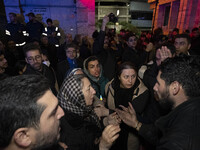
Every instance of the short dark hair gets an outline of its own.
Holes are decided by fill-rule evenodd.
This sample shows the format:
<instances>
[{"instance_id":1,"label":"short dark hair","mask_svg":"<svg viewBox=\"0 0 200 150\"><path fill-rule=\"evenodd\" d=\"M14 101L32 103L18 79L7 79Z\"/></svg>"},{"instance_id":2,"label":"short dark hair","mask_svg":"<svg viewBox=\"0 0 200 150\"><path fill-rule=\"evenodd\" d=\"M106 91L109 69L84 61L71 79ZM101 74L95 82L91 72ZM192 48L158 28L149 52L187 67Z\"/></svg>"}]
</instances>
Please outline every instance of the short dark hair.
<instances>
[{"instance_id":1,"label":"short dark hair","mask_svg":"<svg viewBox=\"0 0 200 150\"><path fill-rule=\"evenodd\" d=\"M73 44L67 44L65 47L65 51L69 48L75 48L73 49L77 50L77 45L76 45L72 43Z\"/></svg>"},{"instance_id":2,"label":"short dark hair","mask_svg":"<svg viewBox=\"0 0 200 150\"><path fill-rule=\"evenodd\" d=\"M133 32L128 32L127 34L126 32L125 39L127 41L128 41L130 37L134 36L134 37L138 38L137 37Z\"/></svg>"},{"instance_id":3,"label":"short dark hair","mask_svg":"<svg viewBox=\"0 0 200 150\"><path fill-rule=\"evenodd\" d=\"M186 38L188 42L189 45L191 43L191 39L189 35L187 34L179 34L175 36L175 40L177 38Z\"/></svg>"},{"instance_id":4,"label":"short dark hair","mask_svg":"<svg viewBox=\"0 0 200 150\"><path fill-rule=\"evenodd\" d=\"M192 32L197 31L199 31L199 28L195 27L192 29Z\"/></svg>"},{"instance_id":5,"label":"short dark hair","mask_svg":"<svg viewBox=\"0 0 200 150\"><path fill-rule=\"evenodd\" d=\"M28 16L35 17L35 14L31 12L26 15Z\"/></svg>"},{"instance_id":6,"label":"short dark hair","mask_svg":"<svg viewBox=\"0 0 200 150\"><path fill-rule=\"evenodd\" d=\"M39 126L40 119L41 115L45 108L45 106L38 104L37 103L38 99L40 99L50 88L49 82L46 78L39 75L21 75L19 76L11 77L1 81L0 84L0 139L0 147L7 147L9 144L15 131L20 128L23 127L33 127L37 129Z\"/></svg>"},{"instance_id":7,"label":"short dark hair","mask_svg":"<svg viewBox=\"0 0 200 150\"><path fill-rule=\"evenodd\" d=\"M52 19L48 18L46 21L46 23L51 22L52 24Z\"/></svg>"},{"instance_id":8,"label":"short dark hair","mask_svg":"<svg viewBox=\"0 0 200 150\"><path fill-rule=\"evenodd\" d=\"M88 68L88 63L91 61L95 61L96 60L100 63L98 58L95 56L91 56L89 57L88 57L85 63L85 66L87 70Z\"/></svg>"},{"instance_id":9,"label":"short dark hair","mask_svg":"<svg viewBox=\"0 0 200 150\"><path fill-rule=\"evenodd\" d=\"M176 32L179 33L179 29L178 28L175 28L172 30Z\"/></svg>"},{"instance_id":10,"label":"short dark hair","mask_svg":"<svg viewBox=\"0 0 200 150\"><path fill-rule=\"evenodd\" d=\"M18 60L15 65L15 68L17 72L22 71L23 71L23 70L26 65L27 64L25 60Z\"/></svg>"},{"instance_id":11,"label":"short dark hair","mask_svg":"<svg viewBox=\"0 0 200 150\"><path fill-rule=\"evenodd\" d=\"M121 64L118 68L117 72L117 76L120 76L124 69L131 69L135 70L136 74L137 73L137 69L133 63L129 62L125 62Z\"/></svg>"},{"instance_id":12,"label":"short dark hair","mask_svg":"<svg viewBox=\"0 0 200 150\"><path fill-rule=\"evenodd\" d=\"M40 48L41 47L33 43L29 43L27 44L23 47L24 54L26 57L26 53L30 51L37 50L39 50L40 53L42 53Z\"/></svg>"},{"instance_id":13,"label":"short dark hair","mask_svg":"<svg viewBox=\"0 0 200 150\"><path fill-rule=\"evenodd\" d=\"M4 55L4 53L1 49L0 51L0 56L3 55Z\"/></svg>"},{"instance_id":14,"label":"short dark hair","mask_svg":"<svg viewBox=\"0 0 200 150\"><path fill-rule=\"evenodd\" d=\"M13 15L15 18L17 16L16 13L10 12L9 15Z\"/></svg>"},{"instance_id":15,"label":"short dark hair","mask_svg":"<svg viewBox=\"0 0 200 150\"><path fill-rule=\"evenodd\" d=\"M179 82L182 86L185 92L186 96L190 97L195 97L200 96L200 56L189 56L183 55L181 56L177 56L173 58L169 58L162 62L160 66L160 69L161 73L160 77L165 81L166 85L170 85L171 83L175 81Z\"/></svg>"}]
</instances>

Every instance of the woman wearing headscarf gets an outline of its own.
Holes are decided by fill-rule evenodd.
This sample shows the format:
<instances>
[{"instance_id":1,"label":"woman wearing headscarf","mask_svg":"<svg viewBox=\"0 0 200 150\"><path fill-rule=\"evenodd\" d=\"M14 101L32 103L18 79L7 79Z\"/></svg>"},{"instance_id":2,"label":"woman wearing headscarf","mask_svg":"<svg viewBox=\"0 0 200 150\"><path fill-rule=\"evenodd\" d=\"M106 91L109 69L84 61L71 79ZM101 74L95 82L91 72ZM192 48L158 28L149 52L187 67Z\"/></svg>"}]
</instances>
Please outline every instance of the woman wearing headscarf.
<instances>
[{"instance_id":1,"label":"woman wearing headscarf","mask_svg":"<svg viewBox=\"0 0 200 150\"><path fill-rule=\"evenodd\" d=\"M102 129L100 124L99 119L95 113L94 112L92 106L94 96L96 92L94 90L86 76L82 74L77 74L75 75L71 75L66 78L63 83L59 93L58 96L59 102L65 113L65 115L61 120L61 136L60 141L66 144L70 149L71 150L95 150L98 146L98 140L101 134Z\"/></svg>"},{"instance_id":2,"label":"woman wearing headscarf","mask_svg":"<svg viewBox=\"0 0 200 150\"><path fill-rule=\"evenodd\" d=\"M84 71L84 72L87 76L90 81L92 86L95 90L96 92L96 96L100 99L105 98L105 86L108 82L109 80L104 76L103 71L102 65L100 63L97 57L95 56L91 56L85 60L84 61L83 65Z\"/></svg>"}]
</instances>

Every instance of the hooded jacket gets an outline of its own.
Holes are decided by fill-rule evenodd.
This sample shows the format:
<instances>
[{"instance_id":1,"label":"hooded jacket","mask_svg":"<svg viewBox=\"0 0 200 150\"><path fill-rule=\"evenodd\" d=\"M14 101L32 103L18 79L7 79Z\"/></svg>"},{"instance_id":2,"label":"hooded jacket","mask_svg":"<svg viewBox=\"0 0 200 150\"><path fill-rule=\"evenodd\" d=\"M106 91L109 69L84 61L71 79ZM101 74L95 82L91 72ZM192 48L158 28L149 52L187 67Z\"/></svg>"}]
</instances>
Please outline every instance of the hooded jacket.
<instances>
[{"instance_id":1,"label":"hooded jacket","mask_svg":"<svg viewBox=\"0 0 200 150\"><path fill-rule=\"evenodd\" d=\"M101 63L100 66L100 74L99 78L97 78L93 76L89 73L87 67L86 69L86 65L87 59L85 59L83 64L83 68L84 72L87 76L90 81L92 86L95 90L96 91L96 95L99 99L101 94L102 97L105 97L105 87L109 80L103 75L103 69Z\"/></svg>"}]
</instances>

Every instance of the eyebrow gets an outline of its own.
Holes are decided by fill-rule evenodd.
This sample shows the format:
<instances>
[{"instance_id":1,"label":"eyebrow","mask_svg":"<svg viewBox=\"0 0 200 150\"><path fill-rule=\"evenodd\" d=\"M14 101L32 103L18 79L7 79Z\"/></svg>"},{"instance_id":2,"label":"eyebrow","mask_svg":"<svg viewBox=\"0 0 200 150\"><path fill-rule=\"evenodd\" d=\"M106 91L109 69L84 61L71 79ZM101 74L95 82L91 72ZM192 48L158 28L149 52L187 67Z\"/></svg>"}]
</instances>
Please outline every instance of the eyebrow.
<instances>
[{"instance_id":1,"label":"eyebrow","mask_svg":"<svg viewBox=\"0 0 200 150\"><path fill-rule=\"evenodd\" d=\"M56 106L53 110L52 110L49 116L50 117L55 114L57 110L59 105L58 106L58 102Z\"/></svg>"},{"instance_id":2,"label":"eyebrow","mask_svg":"<svg viewBox=\"0 0 200 150\"><path fill-rule=\"evenodd\" d=\"M91 66L95 66L96 65L90 64L89 63L90 68Z\"/></svg>"},{"instance_id":3,"label":"eyebrow","mask_svg":"<svg viewBox=\"0 0 200 150\"><path fill-rule=\"evenodd\" d=\"M88 90L92 87L91 84L87 87L87 91Z\"/></svg>"}]
</instances>

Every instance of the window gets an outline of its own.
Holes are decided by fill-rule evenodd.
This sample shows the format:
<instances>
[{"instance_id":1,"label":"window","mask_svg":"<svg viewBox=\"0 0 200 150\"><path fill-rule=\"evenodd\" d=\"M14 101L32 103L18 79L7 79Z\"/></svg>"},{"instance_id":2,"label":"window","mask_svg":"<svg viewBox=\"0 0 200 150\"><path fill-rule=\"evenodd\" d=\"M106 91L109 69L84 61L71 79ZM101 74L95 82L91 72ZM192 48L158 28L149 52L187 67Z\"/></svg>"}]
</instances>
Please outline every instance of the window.
<instances>
[{"instance_id":1,"label":"window","mask_svg":"<svg viewBox=\"0 0 200 150\"><path fill-rule=\"evenodd\" d=\"M166 6L165 9L164 23L163 26L167 26L168 25L169 17L170 10L170 6Z\"/></svg>"},{"instance_id":2,"label":"window","mask_svg":"<svg viewBox=\"0 0 200 150\"><path fill-rule=\"evenodd\" d=\"M131 19L136 20L152 20L152 17L153 13L151 12L131 12Z\"/></svg>"}]
</instances>

